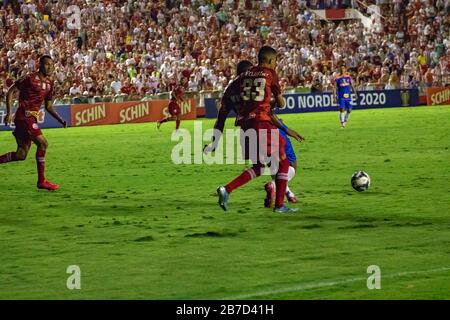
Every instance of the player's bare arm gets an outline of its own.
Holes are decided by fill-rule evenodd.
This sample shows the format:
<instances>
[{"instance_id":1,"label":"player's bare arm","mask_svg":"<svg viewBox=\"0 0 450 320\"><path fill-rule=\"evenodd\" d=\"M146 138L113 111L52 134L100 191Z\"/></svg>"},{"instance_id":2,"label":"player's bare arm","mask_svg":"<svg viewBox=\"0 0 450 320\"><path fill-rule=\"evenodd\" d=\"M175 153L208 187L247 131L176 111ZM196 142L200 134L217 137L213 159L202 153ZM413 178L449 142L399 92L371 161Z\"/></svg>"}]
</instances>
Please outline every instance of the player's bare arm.
<instances>
[{"instance_id":1,"label":"player's bare arm","mask_svg":"<svg viewBox=\"0 0 450 320\"><path fill-rule=\"evenodd\" d=\"M336 80L333 86L333 95L335 98L337 102L339 99L337 89L337 83Z\"/></svg>"},{"instance_id":2,"label":"player's bare arm","mask_svg":"<svg viewBox=\"0 0 450 320\"><path fill-rule=\"evenodd\" d=\"M286 134L291 137L300 142L305 140L305 138L301 136L298 132L290 128L286 130ZM270 116L272 119L272 123L279 129L285 130L283 127L283 124L279 118L274 114L272 109ZM279 108L283 108L285 106L285 102L282 95L280 93L275 99L274 104L271 103L272 107L273 105Z\"/></svg>"},{"instance_id":3,"label":"player's bare arm","mask_svg":"<svg viewBox=\"0 0 450 320\"><path fill-rule=\"evenodd\" d=\"M354 86L353 85L352 83L351 85L351 89L352 91L356 96L357 98L357 92Z\"/></svg>"},{"instance_id":4,"label":"player's bare arm","mask_svg":"<svg viewBox=\"0 0 450 320\"><path fill-rule=\"evenodd\" d=\"M302 136L296 131L290 128L287 128L283 127L283 123L281 121L275 114L271 113L271 115L272 121L275 126L281 130L285 130L286 134L291 137L295 139L300 142L305 140L303 136Z\"/></svg>"},{"instance_id":5,"label":"player's bare arm","mask_svg":"<svg viewBox=\"0 0 450 320\"><path fill-rule=\"evenodd\" d=\"M286 131L286 134L291 137L295 139L300 142L304 141L306 139L302 136L296 131L290 128L289 127Z\"/></svg>"},{"instance_id":6,"label":"player's bare arm","mask_svg":"<svg viewBox=\"0 0 450 320\"><path fill-rule=\"evenodd\" d=\"M53 102L50 100L46 100L45 103L45 108L48 113L60 123L65 129L67 126L67 122L54 110L53 106Z\"/></svg>"},{"instance_id":7,"label":"player's bare arm","mask_svg":"<svg viewBox=\"0 0 450 320\"><path fill-rule=\"evenodd\" d=\"M11 111L12 109L13 102L14 96L18 93L18 89L16 86L16 84L14 84L8 89L6 99L6 110L5 125L10 125L8 124L12 123L13 116Z\"/></svg>"},{"instance_id":8,"label":"player's bare arm","mask_svg":"<svg viewBox=\"0 0 450 320\"><path fill-rule=\"evenodd\" d=\"M220 108L219 109L217 118L215 123L214 128L222 133L225 125L226 119L229 113L224 103L222 103Z\"/></svg>"},{"instance_id":9,"label":"player's bare arm","mask_svg":"<svg viewBox=\"0 0 450 320\"><path fill-rule=\"evenodd\" d=\"M272 122L277 128L281 129L283 126L283 124L279 118L272 112L270 115L272 120Z\"/></svg>"},{"instance_id":10,"label":"player's bare arm","mask_svg":"<svg viewBox=\"0 0 450 320\"><path fill-rule=\"evenodd\" d=\"M206 154L210 152L214 152L222 135L226 120L227 117L229 113L224 104L222 102L222 104L219 110L216 122L215 121L214 129L218 130L221 133L217 133L217 131L214 131L214 135L210 144L205 146L204 149L204 153Z\"/></svg>"},{"instance_id":11,"label":"player's bare arm","mask_svg":"<svg viewBox=\"0 0 450 320\"><path fill-rule=\"evenodd\" d=\"M272 110L275 108L277 108L277 104L275 100L276 99L272 99L270 102L270 106Z\"/></svg>"},{"instance_id":12,"label":"player's bare arm","mask_svg":"<svg viewBox=\"0 0 450 320\"><path fill-rule=\"evenodd\" d=\"M279 108L284 108L285 106L285 101L282 95L283 94L280 94L275 97L276 106Z\"/></svg>"}]
</instances>

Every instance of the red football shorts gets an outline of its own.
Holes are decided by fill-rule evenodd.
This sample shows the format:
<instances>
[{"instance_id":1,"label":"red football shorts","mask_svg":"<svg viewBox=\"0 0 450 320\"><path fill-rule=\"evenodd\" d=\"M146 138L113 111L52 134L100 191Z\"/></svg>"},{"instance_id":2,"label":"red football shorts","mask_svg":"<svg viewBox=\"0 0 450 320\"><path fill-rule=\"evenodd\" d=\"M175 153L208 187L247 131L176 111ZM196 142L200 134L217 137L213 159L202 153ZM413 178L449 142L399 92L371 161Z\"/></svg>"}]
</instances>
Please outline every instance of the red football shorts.
<instances>
[{"instance_id":1,"label":"red football shorts","mask_svg":"<svg viewBox=\"0 0 450 320\"><path fill-rule=\"evenodd\" d=\"M17 142L19 146L30 146L33 139L38 136L43 135L38 125L36 118L32 117L28 117L20 120L15 119L14 124L15 122L15 129L12 134L16 137Z\"/></svg>"},{"instance_id":2,"label":"red football shorts","mask_svg":"<svg viewBox=\"0 0 450 320\"><path fill-rule=\"evenodd\" d=\"M272 124L271 122L265 121L260 122L252 121L252 123L242 126L241 137L240 141L243 159L246 160L252 160L253 164L261 163L264 157L276 156L278 153L277 160L279 161L286 158L285 147L286 142L282 135L279 133L279 129ZM272 137L274 133L277 136Z\"/></svg>"},{"instance_id":3,"label":"red football shorts","mask_svg":"<svg viewBox=\"0 0 450 320\"><path fill-rule=\"evenodd\" d=\"M173 106L169 106L168 110L171 115L171 116L175 116L179 115L181 111L179 107L178 106L174 107Z\"/></svg>"}]
</instances>

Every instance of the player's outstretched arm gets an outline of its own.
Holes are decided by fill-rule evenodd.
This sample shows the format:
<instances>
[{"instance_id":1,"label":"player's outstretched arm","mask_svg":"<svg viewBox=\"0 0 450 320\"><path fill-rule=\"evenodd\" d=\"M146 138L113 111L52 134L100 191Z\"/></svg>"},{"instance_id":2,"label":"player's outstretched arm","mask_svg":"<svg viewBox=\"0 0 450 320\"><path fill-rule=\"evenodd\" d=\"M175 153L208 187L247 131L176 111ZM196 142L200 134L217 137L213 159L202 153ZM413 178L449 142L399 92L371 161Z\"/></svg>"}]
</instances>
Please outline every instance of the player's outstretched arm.
<instances>
[{"instance_id":1,"label":"player's outstretched arm","mask_svg":"<svg viewBox=\"0 0 450 320\"><path fill-rule=\"evenodd\" d=\"M218 115L215 123L214 128L222 133L225 125L226 119L229 113L229 112L225 106L226 105L222 104L218 112ZM220 136L219 137L220 139Z\"/></svg>"},{"instance_id":2,"label":"player's outstretched arm","mask_svg":"<svg viewBox=\"0 0 450 320\"><path fill-rule=\"evenodd\" d=\"M203 150L205 154L215 151L215 150L222 135L226 120L227 117L229 113L224 103L222 103L218 113L217 119L214 126L214 137L213 135L212 141L209 145L205 145L204 150Z\"/></svg>"},{"instance_id":3,"label":"player's outstretched arm","mask_svg":"<svg viewBox=\"0 0 450 320\"><path fill-rule=\"evenodd\" d=\"M13 116L11 111L12 109L14 95L18 92L18 89L15 83L8 89L6 97L6 111L5 124L6 126L12 123Z\"/></svg>"},{"instance_id":4,"label":"player's outstretched arm","mask_svg":"<svg viewBox=\"0 0 450 320\"><path fill-rule=\"evenodd\" d=\"M67 127L67 122L63 119L61 117L54 109L53 106L53 102L50 100L46 100L45 103L45 108L50 115L54 118L65 128Z\"/></svg>"},{"instance_id":5,"label":"player's outstretched arm","mask_svg":"<svg viewBox=\"0 0 450 320\"><path fill-rule=\"evenodd\" d=\"M336 82L333 86L333 95L336 100L336 102L339 100L337 94L337 86Z\"/></svg>"},{"instance_id":6,"label":"player's outstretched arm","mask_svg":"<svg viewBox=\"0 0 450 320\"><path fill-rule=\"evenodd\" d=\"M283 124L283 123L275 114L271 113L272 123L278 128L285 131L287 135L295 139L300 142L305 140L306 139L302 136L296 131L290 128Z\"/></svg>"},{"instance_id":7,"label":"player's outstretched arm","mask_svg":"<svg viewBox=\"0 0 450 320\"><path fill-rule=\"evenodd\" d=\"M351 84L351 88L357 99L358 92L357 94L357 91L353 85L354 84Z\"/></svg>"},{"instance_id":8,"label":"player's outstretched arm","mask_svg":"<svg viewBox=\"0 0 450 320\"><path fill-rule=\"evenodd\" d=\"M289 136L295 139L300 142L304 141L306 139L302 136L296 131L290 128L287 128L286 133Z\"/></svg>"},{"instance_id":9,"label":"player's outstretched arm","mask_svg":"<svg viewBox=\"0 0 450 320\"><path fill-rule=\"evenodd\" d=\"M283 129L283 124L279 118L273 113L273 109L270 115L272 120L272 122L277 128L282 129Z\"/></svg>"},{"instance_id":10,"label":"player's outstretched arm","mask_svg":"<svg viewBox=\"0 0 450 320\"><path fill-rule=\"evenodd\" d=\"M276 105L279 108L284 108L285 106L285 101L282 94L280 94L275 97Z\"/></svg>"}]
</instances>

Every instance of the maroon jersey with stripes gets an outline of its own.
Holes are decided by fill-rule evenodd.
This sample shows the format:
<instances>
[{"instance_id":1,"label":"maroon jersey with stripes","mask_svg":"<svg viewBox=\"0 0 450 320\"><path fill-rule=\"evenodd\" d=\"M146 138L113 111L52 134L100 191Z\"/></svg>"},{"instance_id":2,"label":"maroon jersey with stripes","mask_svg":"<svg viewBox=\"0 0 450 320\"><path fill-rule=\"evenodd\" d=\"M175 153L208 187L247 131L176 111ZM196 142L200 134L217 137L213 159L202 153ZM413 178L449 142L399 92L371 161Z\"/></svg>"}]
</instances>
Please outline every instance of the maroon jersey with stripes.
<instances>
[{"instance_id":1,"label":"maroon jersey with stripes","mask_svg":"<svg viewBox=\"0 0 450 320\"><path fill-rule=\"evenodd\" d=\"M50 79L42 80L40 79L38 73L32 73L20 79L15 82L16 86L19 90L19 106L16 112L15 117L16 120L21 120L25 119L30 116L38 117L37 115L43 102L52 99L53 89L53 81L49 80Z\"/></svg>"},{"instance_id":2,"label":"maroon jersey with stripes","mask_svg":"<svg viewBox=\"0 0 450 320\"><path fill-rule=\"evenodd\" d=\"M242 103L241 99L240 90L240 79L241 78L237 77L227 86L224 92L223 96L221 100L221 106L218 112L222 114L226 117L232 110L236 113L236 117L235 126L240 126L244 116L242 113L241 103Z\"/></svg>"}]
</instances>

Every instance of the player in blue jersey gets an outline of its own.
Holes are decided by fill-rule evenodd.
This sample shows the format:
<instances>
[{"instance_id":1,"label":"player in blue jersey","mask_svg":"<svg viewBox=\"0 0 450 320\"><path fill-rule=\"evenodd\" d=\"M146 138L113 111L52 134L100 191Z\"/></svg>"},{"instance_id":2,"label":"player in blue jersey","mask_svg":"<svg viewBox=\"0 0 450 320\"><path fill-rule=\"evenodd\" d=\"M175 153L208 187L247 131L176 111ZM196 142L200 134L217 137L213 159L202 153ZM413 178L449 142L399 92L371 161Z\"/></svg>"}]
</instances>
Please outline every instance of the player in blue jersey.
<instances>
[{"instance_id":1,"label":"player in blue jersey","mask_svg":"<svg viewBox=\"0 0 450 320\"><path fill-rule=\"evenodd\" d=\"M340 70L340 74L338 74L335 80L334 93L335 96L339 105L341 127L344 128L349 119L352 108L351 101L351 94L352 90L357 97L357 93L352 84L352 80L351 76L347 72L346 66L341 66Z\"/></svg>"}]
</instances>

